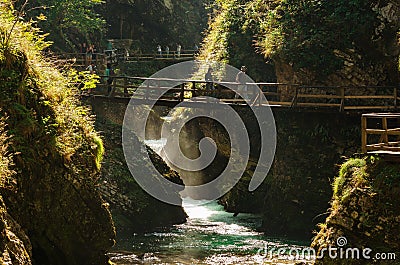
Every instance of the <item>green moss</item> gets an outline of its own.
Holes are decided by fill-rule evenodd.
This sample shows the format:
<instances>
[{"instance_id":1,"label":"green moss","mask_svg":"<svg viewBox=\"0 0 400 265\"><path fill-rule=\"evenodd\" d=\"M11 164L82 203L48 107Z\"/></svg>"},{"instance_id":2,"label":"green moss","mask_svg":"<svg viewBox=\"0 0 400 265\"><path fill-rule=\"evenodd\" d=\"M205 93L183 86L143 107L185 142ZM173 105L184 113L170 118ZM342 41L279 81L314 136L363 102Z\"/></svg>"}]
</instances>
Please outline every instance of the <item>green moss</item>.
<instances>
[{"instance_id":1,"label":"green moss","mask_svg":"<svg viewBox=\"0 0 400 265\"><path fill-rule=\"evenodd\" d=\"M99 171L101 167L101 162L103 158L104 150L103 142L102 141L100 137L94 135L93 140L96 145L96 153L95 157L96 161L96 166Z\"/></svg>"},{"instance_id":2,"label":"green moss","mask_svg":"<svg viewBox=\"0 0 400 265\"><path fill-rule=\"evenodd\" d=\"M386 252L395 253L399 256L398 250L400 246L400 238L398 232L400 228L399 215L400 217L400 200L398 195L400 188L400 164L387 161L377 156L360 159L351 159L342 165L340 177L345 178L343 185L338 184L338 193L333 198L329 216L314 240L312 247L320 250L326 246L334 245L338 236L344 236L348 239L348 243L347 247L353 247L364 248L367 246L377 252ZM326 257L315 264L366 264L364 260L356 260L341 262Z\"/></svg>"},{"instance_id":3,"label":"green moss","mask_svg":"<svg viewBox=\"0 0 400 265\"><path fill-rule=\"evenodd\" d=\"M343 197L341 196L345 197L345 192L343 189L346 183L346 181L350 181L353 175L354 172L357 177L358 181L362 182L366 175L365 170L366 162L364 159L360 159L356 158L357 159L350 159L342 165L339 172L339 176L335 178L333 185L333 188L334 196L338 198Z\"/></svg>"}]
</instances>

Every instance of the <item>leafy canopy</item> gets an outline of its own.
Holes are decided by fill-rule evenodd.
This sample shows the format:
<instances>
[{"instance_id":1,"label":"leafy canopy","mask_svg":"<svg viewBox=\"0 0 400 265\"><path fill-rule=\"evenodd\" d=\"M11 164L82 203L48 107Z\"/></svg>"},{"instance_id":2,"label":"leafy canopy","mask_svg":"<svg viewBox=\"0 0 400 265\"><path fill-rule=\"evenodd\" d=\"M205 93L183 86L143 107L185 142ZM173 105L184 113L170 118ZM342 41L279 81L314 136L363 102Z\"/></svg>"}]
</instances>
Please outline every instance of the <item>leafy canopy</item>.
<instances>
[{"instance_id":1,"label":"leafy canopy","mask_svg":"<svg viewBox=\"0 0 400 265\"><path fill-rule=\"evenodd\" d=\"M362 50L366 50L369 43L379 22L374 8L374 1L368 0L339 0L335 1L325 0L284 0L266 1L256 0L249 3L247 16L249 20L255 21L258 26L258 45L267 57L279 56L286 61L292 64L296 69L305 67L312 70L322 71L328 74L342 67L344 61L335 54L335 50L343 50L356 48Z\"/></svg>"},{"instance_id":2,"label":"leafy canopy","mask_svg":"<svg viewBox=\"0 0 400 265\"><path fill-rule=\"evenodd\" d=\"M70 49L80 43L88 41L90 42L105 30L105 21L95 11L95 7L103 3L103 0L39 0L29 2L26 11L26 15L33 20L37 20L40 27L45 32L50 33L49 39L52 40L57 48L63 48L65 41ZM21 5L23 1L17 1L17 8Z\"/></svg>"}]
</instances>

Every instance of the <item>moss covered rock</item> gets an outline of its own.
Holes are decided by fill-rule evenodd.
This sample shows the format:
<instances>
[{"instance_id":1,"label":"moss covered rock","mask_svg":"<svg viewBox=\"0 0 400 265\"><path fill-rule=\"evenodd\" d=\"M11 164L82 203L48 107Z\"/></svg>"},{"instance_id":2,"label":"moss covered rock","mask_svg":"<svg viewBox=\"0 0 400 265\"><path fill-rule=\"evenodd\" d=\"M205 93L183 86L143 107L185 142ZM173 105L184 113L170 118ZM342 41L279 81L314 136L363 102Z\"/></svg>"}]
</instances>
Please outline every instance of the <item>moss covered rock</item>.
<instances>
[{"instance_id":1,"label":"moss covered rock","mask_svg":"<svg viewBox=\"0 0 400 265\"><path fill-rule=\"evenodd\" d=\"M15 189L2 189L3 198L9 213L20 225L32 243L32 260L38 264L105 264L107 260L105 253L113 245L115 234L110 213L96 188L103 147L100 139L94 129L87 109L78 105L73 87L68 86L68 82L53 65L42 58L40 52L46 45L43 39L31 25L19 21L8 1L0 5L0 89L2 96L0 100L0 117L6 117L6 129L11 138L9 150L13 155L13 162Z\"/></svg>"},{"instance_id":2,"label":"moss covered rock","mask_svg":"<svg viewBox=\"0 0 400 265\"><path fill-rule=\"evenodd\" d=\"M321 252L323 248L332 247L337 247L337 239L344 236L347 240L347 244L342 248L357 248L361 250L369 248L373 251L367 254L372 257L377 253L393 253L399 256L400 238L398 231L400 230L400 201L399 197L400 187L400 164L389 162L376 157L368 157L362 158L351 159L342 165L339 175L335 180L333 187L334 192L329 216L314 239L312 246ZM383 261L371 260L367 260L362 255L360 260L352 259L331 259L326 254L323 259L317 260L316 264L399 264L392 260Z\"/></svg>"},{"instance_id":3,"label":"moss covered rock","mask_svg":"<svg viewBox=\"0 0 400 265\"><path fill-rule=\"evenodd\" d=\"M29 239L26 234L21 228L21 227L8 213L2 197L0 196L0 264L28 265L32 264L31 260L32 252L32 247ZM0 188L13 190L13 174L16 174L11 168L11 158L8 149L7 136L4 131L5 125L3 121L0 121Z\"/></svg>"}]
</instances>

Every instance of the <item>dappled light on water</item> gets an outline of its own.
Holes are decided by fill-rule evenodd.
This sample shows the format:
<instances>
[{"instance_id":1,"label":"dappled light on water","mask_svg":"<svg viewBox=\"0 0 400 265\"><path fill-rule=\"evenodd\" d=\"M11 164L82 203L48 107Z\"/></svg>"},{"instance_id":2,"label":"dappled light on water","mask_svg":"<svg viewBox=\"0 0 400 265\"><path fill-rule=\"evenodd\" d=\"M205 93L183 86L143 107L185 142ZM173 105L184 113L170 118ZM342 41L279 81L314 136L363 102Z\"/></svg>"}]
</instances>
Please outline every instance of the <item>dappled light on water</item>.
<instances>
[{"instance_id":1,"label":"dappled light on water","mask_svg":"<svg viewBox=\"0 0 400 265\"><path fill-rule=\"evenodd\" d=\"M119 265L124 264L292 264L296 262L282 261L276 262L264 260L259 251L266 245L294 246L296 242L284 242L280 240L268 238L256 229L261 225L261 217L253 214L240 214L234 218L232 213L225 212L222 206L215 201L207 202L184 198L183 205L189 217L187 223L173 226L169 229L160 229L160 231L138 235L128 236L120 240L115 252L110 254L112 261Z\"/></svg>"}]
</instances>

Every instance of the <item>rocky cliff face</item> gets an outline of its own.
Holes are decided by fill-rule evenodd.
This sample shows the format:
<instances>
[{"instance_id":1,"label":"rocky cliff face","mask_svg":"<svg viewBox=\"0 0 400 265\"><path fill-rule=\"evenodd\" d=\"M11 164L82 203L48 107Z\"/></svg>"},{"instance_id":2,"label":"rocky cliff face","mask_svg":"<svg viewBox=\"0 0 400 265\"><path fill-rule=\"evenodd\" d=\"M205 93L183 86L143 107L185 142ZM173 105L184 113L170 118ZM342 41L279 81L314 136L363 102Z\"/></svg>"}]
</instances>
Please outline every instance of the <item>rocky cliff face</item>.
<instances>
[{"instance_id":1,"label":"rocky cliff face","mask_svg":"<svg viewBox=\"0 0 400 265\"><path fill-rule=\"evenodd\" d=\"M360 252L360 259L353 258L341 259L333 259L326 255L321 259L317 260L316 264L372 264L372 260L367 257L373 258L378 253L394 253L398 258L400 240L398 232L400 228L399 218L400 214L399 202L400 180L400 168L398 163L388 162L376 157L350 159L342 165L338 176L335 180L333 187L333 194L329 216L324 223L320 225L321 229L314 239L312 246L318 250L320 255L323 248L341 248L345 250L349 248L358 248ZM397 264L393 257L378 264ZM363 250L368 248L372 250L365 257L361 254ZM346 238L345 244L340 241Z\"/></svg>"},{"instance_id":2,"label":"rocky cliff face","mask_svg":"<svg viewBox=\"0 0 400 265\"><path fill-rule=\"evenodd\" d=\"M102 143L94 129L86 108L80 107L75 97L75 89L67 86L68 82L55 68L41 57L40 48L45 46L42 39L30 25L18 21L14 18L12 8L4 4L0 16L0 90L2 94L0 101L0 117L5 117L5 127L7 134L11 136L8 150L12 156L10 167L15 173L11 175L10 182L14 184L12 189L2 188L1 192L8 215L2 211L3 235L6 243L2 245L3 257L9 256L13 259L29 264L29 257L35 264L103 264L107 262L106 252L113 245L115 234L112 220L106 204L101 198L96 188L102 154ZM13 245L19 246L15 253ZM29 242L33 245L31 252Z\"/></svg>"},{"instance_id":3,"label":"rocky cliff face","mask_svg":"<svg viewBox=\"0 0 400 265\"><path fill-rule=\"evenodd\" d=\"M25 264L29 265L33 263L31 261L32 253L32 247L29 239L21 227L9 214L3 200L2 196L0 196L0 254L1 252L0 261L1 264L10 264L21 265ZM3 129L6 126L2 120L0 124L0 187L3 189L9 189L11 190L15 188L13 184L13 174L16 174L11 168L11 158L8 152L8 144L7 142L8 138Z\"/></svg>"},{"instance_id":4,"label":"rocky cliff face","mask_svg":"<svg viewBox=\"0 0 400 265\"><path fill-rule=\"evenodd\" d=\"M323 113L304 111L276 110L274 114L277 130L277 146L275 157L270 176L266 180L266 189L263 210L263 229L270 235L285 235L289 237L308 239L312 237L312 232L317 224L324 220L331 195L331 183L337 170L336 165L341 163L342 157L351 155L356 152L359 145L358 138L359 128L354 126L360 119L358 115L352 115L337 113Z\"/></svg>"},{"instance_id":5,"label":"rocky cliff face","mask_svg":"<svg viewBox=\"0 0 400 265\"><path fill-rule=\"evenodd\" d=\"M100 189L104 197L110 204L111 211L116 225L117 233L119 237L129 236L133 233L149 231L176 224L182 223L186 221L186 214L182 207L175 206L164 203L152 197L148 194L137 184L128 168L126 164L122 146L122 136L121 125L110 123L112 122L98 115L96 123L96 128L103 133L106 151L102 169ZM150 149L145 147L137 138L133 138L132 143L138 151L130 160L138 170L133 174L144 175L153 174L148 165L143 160L144 152L148 152L155 166L159 172L173 182L178 183L182 183L178 174L170 169L160 157ZM174 196L180 196L178 193Z\"/></svg>"},{"instance_id":6,"label":"rocky cliff face","mask_svg":"<svg viewBox=\"0 0 400 265\"><path fill-rule=\"evenodd\" d=\"M100 189L105 198L110 204L111 210L116 226L118 236L129 236L134 232L143 232L175 224L186 222L186 214L182 207L174 206L166 204L154 198L145 192L136 182L128 168L122 146L122 132L123 120L127 105L123 102L116 102L112 100L92 99L88 99L87 103L89 104L96 115L96 128L102 134L106 151L101 172L101 182ZM143 161L144 152L148 152L153 163L160 173L174 182L181 183L181 179L177 173L170 169L160 157L136 138L133 136L132 143L136 150L135 157L132 157L130 163L134 163L137 176L144 176L153 174L148 165ZM159 125L163 123L158 113L162 113L166 110L161 107L156 111L152 111L146 126L146 139L159 139L161 134ZM181 197L178 193L173 195Z\"/></svg>"}]
</instances>

